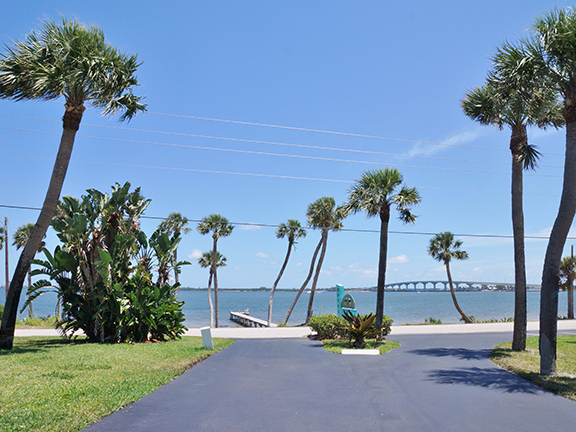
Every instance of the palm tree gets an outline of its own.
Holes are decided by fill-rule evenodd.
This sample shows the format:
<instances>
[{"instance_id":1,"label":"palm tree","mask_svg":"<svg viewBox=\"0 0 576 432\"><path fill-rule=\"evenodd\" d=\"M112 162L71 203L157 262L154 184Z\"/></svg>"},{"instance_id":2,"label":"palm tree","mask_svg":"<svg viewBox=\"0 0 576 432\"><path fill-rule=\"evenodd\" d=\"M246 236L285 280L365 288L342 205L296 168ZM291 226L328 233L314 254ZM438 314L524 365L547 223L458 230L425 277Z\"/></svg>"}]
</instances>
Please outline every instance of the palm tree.
<instances>
[{"instance_id":1,"label":"palm tree","mask_svg":"<svg viewBox=\"0 0 576 432\"><path fill-rule=\"evenodd\" d=\"M0 331L0 349L12 349L19 298L29 265L40 245L54 214L66 173L75 139L86 104L101 109L104 115L113 115L118 112L123 112L120 120L130 120L137 112L146 110L139 97L135 96L131 90L137 85L136 71L139 65L136 56L122 53L106 42L102 31L96 27L89 28L75 21L69 21L63 18L60 25L50 21L45 22L39 32L32 31L24 41L14 43L0 58L0 97L15 100L49 100L63 97L65 101L65 112L63 118L63 131L49 186L39 217L17 264L8 293Z\"/></svg>"},{"instance_id":2,"label":"palm tree","mask_svg":"<svg viewBox=\"0 0 576 432\"><path fill-rule=\"evenodd\" d=\"M376 321L376 327L382 328L384 308L385 277L387 258L387 247L388 231L391 209L394 205L399 213L399 219L405 224L414 224L417 217L410 212L411 207L420 203L421 198L416 188L403 185L403 175L396 169L387 168L364 172L360 179L356 181L350 189L348 201L345 206L346 211L352 213L364 211L368 218L380 216L380 243L377 288Z\"/></svg>"},{"instance_id":3,"label":"palm tree","mask_svg":"<svg viewBox=\"0 0 576 432\"><path fill-rule=\"evenodd\" d=\"M287 223L281 223L276 231L276 237L281 238L288 237L288 250L284 261L279 273L271 289L268 311L268 326L271 326L272 309L274 293L286 267L293 247L297 244L297 239L305 237L307 233L305 229L302 228L298 220L288 219Z\"/></svg>"},{"instance_id":4,"label":"palm tree","mask_svg":"<svg viewBox=\"0 0 576 432\"><path fill-rule=\"evenodd\" d=\"M535 37L531 40L524 41L527 53L525 60L518 68L518 74L529 73L533 70L545 76L563 99L563 112L566 128L566 144L563 185L559 208L550 236L545 256L541 282L539 345L540 357L540 373L544 375L554 375L556 370L557 330L559 275L559 269L565 242L576 212L576 47L573 42L576 38L576 11L570 8L562 10L556 9L536 19L533 29Z\"/></svg>"},{"instance_id":5,"label":"palm tree","mask_svg":"<svg viewBox=\"0 0 576 432\"><path fill-rule=\"evenodd\" d=\"M34 223L30 223L20 226L15 232L13 237L13 246L16 246L16 250L23 248L26 244L34 227ZM31 281L30 266L28 268L28 284L29 290L32 285ZM30 302L28 308L29 314L31 318L33 315L32 302ZM45 242L41 241L40 245L37 252L41 252L45 246Z\"/></svg>"},{"instance_id":6,"label":"palm tree","mask_svg":"<svg viewBox=\"0 0 576 432\"><path fill-rule=\"evenodd\" d=\"M307 211L307 218L309 227L316 229L321 229L321 239L319 243L322 247L314 275L309 299L306 322L309 323L312 315L312 310L315 292L319 276L324 259L327 247L328 233L330 230L335 231L341 230L343 226L342 221L345 217L345 213L342 207L336 207L334 198L325 196L318 199L309 205ZM313 258L315 260L316 252Z\"/></svg>"},{"instance_id":7,"label":"palm tree","mask_svg":"<svg viewBox=\"0 0 576 432\"><path fill-rule=\"evenodd\" d=\"M447 275L451 294L454 305L457 310L461 315L463 320L467 323L472 323L472 320L463 312L458 303L455 294L449 264L452 259L465 260L469 257L467 252L460 250L463 241L457 240L455 242L453 233L449 232L443 232L436 235L431 239L427 250L429 254L438 261L443 261L446 267Z\"/></svg>"},{"instance_id":8,"label":"palm tree","mask_svg":"<svg viewBox=\"0 0 576 432\"><path fill-rule=\"evenodd\" d=\"M505 43L492 59L493 69L488 75L486 84L467 93L461 105L464 112L467 116L483 125L492 125L502 130L506 125L512 130L509 147L512 155L512 177L511 181L512 217L514 244L515 290L515 311L512 349L520 351L526 349L527 314L526 305L526 283L523 204L523 170L535 169L540 154L533 145L528 143L527 126L536 126L544 129L549 126L558 127L563 124L562 107L557 99L556 94L544 77L531 73L517 74L518 64L523 61L525 54L522 48Z\"/></svg>"},{"instance_id":9,"label":"palm tree","mask_svg":"<svg viewBox=\"0 0 576 432\"><path fill-rule=\"evenodd\" d=\"M210 311L210 327L214 327L214 306L212 300L211 291L211 287L213 276L211 269L210 271L208 286L208 296ZM211 267L213 260L213 252L204 252L198 260L199 265L203 268ZM227 258L221 255L218 251L216 261L216 267L222 267L226 266Z\"/></svg>"},{"instance_id":10,"label":"palm tree","mask_svg":"<svg viewBox=\"0 0 576 432\"><path fill-rule=\"evenodd\" d=\"M215 326L217 329L219 322L219 306L218 291L217 268L217 259L218 255L217 246L217 242L219 238L228 236L232 233L234 226L229 223L228 219L218 214L211 214L200 221L197 226L197 230L199 233L204 235L212 232L213 244L212 256L211 273L213 276L214 285L215 315Z\"/></svg>"},{"instance_id":11,"label":"palm tree","mask_svg":"<svg viewBox=\"0 0 576 432\"><path fill-rule=\"evenodd\" d=\"M561 285L567 292L567 300L568 304L567 319L574 319L574 310L573 287L576 274L576 259L572 256L567 256L562 259L560 266L560 275Z\"/></svg>"},{"instance_id":12,"label":"palm tree","mask_svg":"<svg viewBox=\"0 0 576 432\"><path fill-rule=\"evenodd\" d=\"M177 212L174 212L169 215L167 219L161 222L158 227L159 230L168 234L177 234L181 233L186 234L192 230L186 227L189 221L188 219ZM174 273L175 283L178 284L179 282L179 275L178 271L174 268ZM177 247L174 251L174 262L178 262L177 257Z\"/></svg>"}]
</instances>

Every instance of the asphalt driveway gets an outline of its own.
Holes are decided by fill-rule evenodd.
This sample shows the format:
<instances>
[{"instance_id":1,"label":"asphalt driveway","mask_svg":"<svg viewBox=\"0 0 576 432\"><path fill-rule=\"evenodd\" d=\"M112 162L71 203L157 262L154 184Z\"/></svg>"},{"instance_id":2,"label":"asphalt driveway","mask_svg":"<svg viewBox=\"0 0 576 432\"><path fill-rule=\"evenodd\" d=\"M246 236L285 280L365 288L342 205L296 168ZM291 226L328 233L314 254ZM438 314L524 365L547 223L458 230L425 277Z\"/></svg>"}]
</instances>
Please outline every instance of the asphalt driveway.
<instances>
[{"instance_id":1,"label":"asphalt driveway","mask_svg":"<svg viewBox=\"0 0 576 432\"><path fill-rule=\"evenodd\" d=\"M399 340L402 346L383 356L343 356L325 352L318 342L302 338L278 339L243 339L197 365L180 377L126 408L85 429L90 432L173 431L354 431L572 431L576 429L576 403L551 394L499 368L488 360L491 349L497 343L512 339L507 333L475 333L471 334L404 335L390 338Z\"/></svg>"}]
</instances>

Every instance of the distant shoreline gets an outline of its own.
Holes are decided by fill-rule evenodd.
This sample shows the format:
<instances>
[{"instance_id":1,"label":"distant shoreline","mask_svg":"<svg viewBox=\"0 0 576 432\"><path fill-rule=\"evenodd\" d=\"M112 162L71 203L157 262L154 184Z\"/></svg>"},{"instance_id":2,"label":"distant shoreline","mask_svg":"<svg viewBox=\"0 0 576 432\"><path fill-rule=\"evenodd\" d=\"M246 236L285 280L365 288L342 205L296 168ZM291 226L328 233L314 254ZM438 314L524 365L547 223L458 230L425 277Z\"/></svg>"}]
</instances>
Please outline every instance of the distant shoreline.
<instances>
[{"instance_id":1,"label":"distant shoreline","mask_svg":"<svg viewBox=\"0 0 576 432\"><path fill-rule=\"evenodd\" d=\"M219 288L219 291L238 292L268 292L272 289L265 287L261 287L259 288ZM426 289L414 290L386 289L386 292L401 292L412 293L416 292L421 293L438 293L449 292L449 290ZM502 289L504 288L492 289L460 289L456 288L455 291L460 292L514 292L514 288ZM356 292L376 292L376 287L370 288L345 288L345 291ZM207 288L200 288L182 287L178 290L185 291L207 291ZM274 291L291 292L295 292L299 290L296 288L278 288ZM337 290L334 287L330 288L317 288L316 291L330 292L334 292ZM539 292L541 289L529 289L528 292ZM304 291L308 292L309 288Z\"/></svg>"}]
</instances>

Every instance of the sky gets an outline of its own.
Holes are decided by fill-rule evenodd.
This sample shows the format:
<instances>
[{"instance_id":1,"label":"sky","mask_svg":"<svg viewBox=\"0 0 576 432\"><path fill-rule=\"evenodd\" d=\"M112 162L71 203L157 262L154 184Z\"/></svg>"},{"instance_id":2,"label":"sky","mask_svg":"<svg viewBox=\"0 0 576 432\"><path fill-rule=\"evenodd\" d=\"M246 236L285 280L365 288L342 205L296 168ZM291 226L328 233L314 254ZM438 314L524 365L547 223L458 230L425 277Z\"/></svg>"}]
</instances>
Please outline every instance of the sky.
<instances>
[{"instance_id":1,"label":"sky","mask_svg":"<svg viewBox=\"0 0 576 432\"><path fill-rule=\"evenodd\" d=\"M87 108L77 137L62 194L80 197L90 187L107 193L114 184L129 182L151 200L141 226L150 236L161 218L178 211L189 219L191 231L180 242L179 257L193 263L182 268L182 286L205 287L209 273L197 264L198 255L211 249L211 238L196 232L197 221L216 212L236 225L231 236L219 240L219 250L228 260L228 266L219 270L219 286L231 288L271 287L286 254L287 239L276 239L274 226L293 218L305 225L307 205L323 196L333 196L338 204L345 202L351 185L366 170L395 167L403 174L405 184L418 188L423 202L412 211L419 216L414 226L403 225L394 213L390 223L386 283L446 279L445 268L426 253L431 234L447 231L457 234L470 258L451 265L454 280L506 282L514 281L510 193L510 131L478 125L463 114L459 104L466 92L483 83L497 45L526 36L535 18L556 6L565 7L572 3L528 0L494 1L288 1L102 1L92 2L38 0L6 4L0 17L0 49L24 37L46 19L74 18L102 29L108 42L124 52L137 54L140 61L136 94L144 96L148 111L128 123L101 116L97 109ZM6 206L41 208L58 147L64 109L62 100L18 102L0 99L0 218L7 217L10 236L18 226L35 221L39 212ZM548 236L557 213L561 190L565 130L529 130L529 140L543 153L538 170L525 174L524 193L525 231L526 239L527 283L539 284ZM346 218L342 232L331 232L319 286L371 287L376 285L380 222L360 213ZM312 230L296 246L279 288L300 288L321 233ZM51 228L46 239L50 251L59 243ZM10 273L20 253L10 246ZM568 240L564 253L569 254L573 240Z\"/></svg>"}]
</instances>

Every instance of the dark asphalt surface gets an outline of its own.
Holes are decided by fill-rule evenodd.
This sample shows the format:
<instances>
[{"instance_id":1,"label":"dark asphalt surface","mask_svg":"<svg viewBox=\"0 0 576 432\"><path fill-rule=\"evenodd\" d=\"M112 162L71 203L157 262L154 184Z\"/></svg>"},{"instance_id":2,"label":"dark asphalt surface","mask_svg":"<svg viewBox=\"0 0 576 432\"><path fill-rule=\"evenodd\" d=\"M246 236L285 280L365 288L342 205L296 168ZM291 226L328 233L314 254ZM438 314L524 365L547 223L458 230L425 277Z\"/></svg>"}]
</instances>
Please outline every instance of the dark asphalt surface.
<instances>
[{"instance_id":1,"label":"dark asphalt surface","mask_svg":"<svg viewBox=\"0 0 576 432\"><path fill-rule=\"evenodd\" d=\"M536 431L576 431L576 403L544 391L538 387L501 369L487 359L494 344L512 339L507 333L482 334L414 335L391 337L403 345L383 356L343 356L326 352L318 342L305 339L249 339L241 340L197 365L180 377L133 404L86 428L88 432L171 431L227 431L231 432L290 431Z\"/></svg>"}]
</instances>

